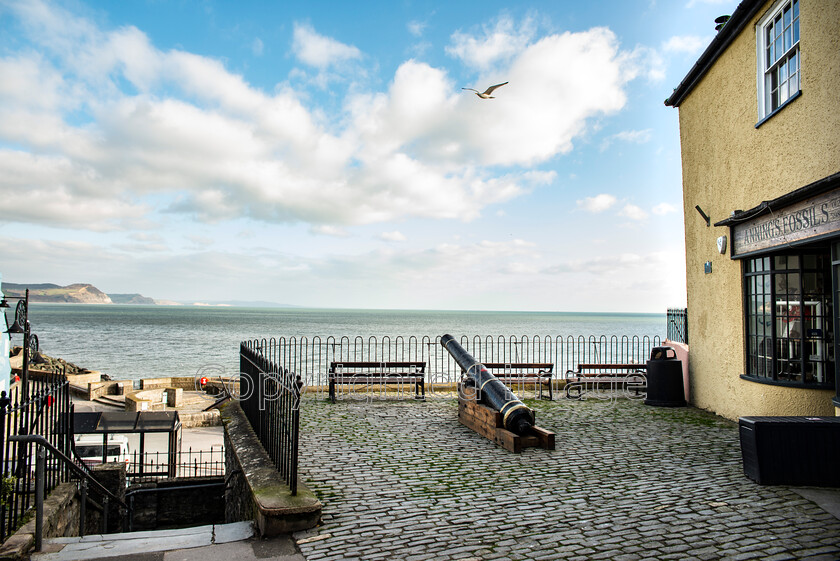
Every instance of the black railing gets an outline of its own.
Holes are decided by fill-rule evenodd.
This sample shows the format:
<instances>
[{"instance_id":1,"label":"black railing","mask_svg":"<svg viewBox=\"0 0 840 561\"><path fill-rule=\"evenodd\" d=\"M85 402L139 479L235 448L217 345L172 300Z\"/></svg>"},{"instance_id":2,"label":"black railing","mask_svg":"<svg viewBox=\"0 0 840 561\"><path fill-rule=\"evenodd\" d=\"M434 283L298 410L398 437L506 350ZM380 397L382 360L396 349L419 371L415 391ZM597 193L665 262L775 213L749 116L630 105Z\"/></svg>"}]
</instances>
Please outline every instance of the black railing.
<instances>
[{"instance_id":1,"label":"black railing","mask_svg":"<svg viewBox=\"0 0 840 561\"><path fill-rule=\"evenodd\" d=\"M127 471L127 477L130 483L169 477L186 478L199 478L225 475L225 456L224 447L221 446L207 450L189 450L177 452L174 457L174 462L170 463L170 456L168 452L146 452L141 455L136 451L131 453L126 463Z\"/></svg>"},{"instance_id":2,"label":"black railing","mask_svg":"<svg viewBox=\"0 0 840 561\"><path fill-rule=\"evenodd\" d=\"M383 363L396 362L425 363L425 380L428 390L433 394L438 383L449 387L461 378L461 369L439 344L440 336L406 337L316 337L265 339L251 342L254 348L260 348L260 355L268 362L300 375L306 387L320 393L327 393L330 363L361 361ZM510 336L462 336L456 340L479 361L499 363L552 363L554 377L559 378L568 370L576 370L579 363L646 363L652 348L661 345L660 336L577 336ZM413 392L412 384L405 384L405 388L395 389Z\"/></svg>"},{"instance_id":3,"label":"black railing","mask_svg":"<svg viewBox=\"0 0 840 561\"><path fill-rule=\"evenodd\" d=\"M667 311L667 338L672 341L688 344L687 308L669 308Z\"/></svg>"},{"instance_id":4,"label":"black railing","mask_svg":"<svg viewBox=\"0 0 840 561\"><path fill-rule=\"evenodd\" d=\"M36 447L34 476L35 538L35 552L41 551L43 528L44 502L47 474L48 456L51 460L50 464L57 465L78 480L80 489L79 536L85 536L86 520L86 508L88 501L102 513L101 524L101 533L106 533L108 527L109 500L122 508L121 516L124 524L132 517L131 508L121 499L102 485L90 472L85 465L69 456L54 446L45 437L38 435L10 435L8 440L23 446ZM89 488L100 495L103 504L97 504L88 497Z\"/></svg>"},{"instance_id":5,"label":"black railing","mask_svg":"<svg viewBox=\"0 0 840 561\"><path fill-rule=\"evenodd\" d=\"M66 425L70 409L70 400L67 380L56 373L39 380L29 379L25 395L19 384L13 384L8 395L4 392L0 393L0 465L2 469L2 494L0 498L0 541L4 541L21 526L28 510L34 506L35 492L35 466L36 454L34 446L29 442L10 441L10 436L40 435L54 448L67 456L71 455ZM44 474L44 490L48 493L60 483L69 479L69 467L60 462L53 454L46 458Z\"/></svg>"},{"instance_id":6,"label":"black railing","mask_svg":"<svg viewBox=\"0 0 840 561\"><path fill-rule=\"evenodd\" d=\"M244 342L240 345L240 364L239 397L241 406L257 436L293 495L297 495L297 483L299 431L299 411L302 382L300 377L270 357L268 347L265 341L252 340Z\"/></svg>"}]
</instances>

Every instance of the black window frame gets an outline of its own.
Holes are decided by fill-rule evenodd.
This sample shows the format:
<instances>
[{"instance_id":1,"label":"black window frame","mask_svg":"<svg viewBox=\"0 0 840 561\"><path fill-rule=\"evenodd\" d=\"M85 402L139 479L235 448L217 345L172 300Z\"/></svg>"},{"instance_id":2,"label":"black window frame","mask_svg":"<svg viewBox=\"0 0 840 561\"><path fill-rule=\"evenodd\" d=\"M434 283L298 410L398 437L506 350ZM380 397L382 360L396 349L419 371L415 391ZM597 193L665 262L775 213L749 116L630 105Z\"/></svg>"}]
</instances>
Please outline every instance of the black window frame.
<instances>
[{"instance_id":1,"label":"black window frame","mask_svg":"<svg viewBox=\"0 0 840 561\"><path fill-rule=\"evenodd\" d=\"M742 260L745 359L743 379L765 384L814 389L835 389L837 374L834 286L831 247L820 244L748 257ZM823 332L818 337L813 334L819 329L806 329L811 316L806 313L807 306L803 305L806 274L822 274L822 286L819 296L823 305L819 316ZM789 314L793 304L787 304L788 314L779 313L779 303L792 300L777 300L777 284L792 277L797 278L799 283L794 294L799 293L798 315ZM799 339L790 336L790 327L787 334L779 332L788 317L787 324L795 320L799 321ZM821 360L811 360L805 350L818 339L822 354ZM799 343L799 358L795 360L785 356L785 345L793 346ZM776 260L780 259L797 258L797 268L779 268ZM808 373L818 370L817 363L822 366L823 382L807 381ZM780 371L780 363L795 367L799 363L799 380L789 378L797 372ZM816 257L817 267L806 267L806 255L809 259Z\"/></svg>"}]
</instances>

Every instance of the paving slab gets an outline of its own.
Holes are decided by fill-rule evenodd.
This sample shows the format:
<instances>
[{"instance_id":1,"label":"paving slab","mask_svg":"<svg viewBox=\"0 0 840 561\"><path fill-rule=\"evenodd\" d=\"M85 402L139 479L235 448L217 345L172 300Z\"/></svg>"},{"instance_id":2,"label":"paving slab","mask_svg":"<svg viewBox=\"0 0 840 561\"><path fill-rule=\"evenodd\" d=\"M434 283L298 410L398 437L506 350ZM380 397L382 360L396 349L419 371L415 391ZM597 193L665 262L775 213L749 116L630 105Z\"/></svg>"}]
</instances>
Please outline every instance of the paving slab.
<instances>
[{"instance_id":1,"label":"paving slab","mask_svg":"<svg viewBox=\"0 0 840 561\"><path fill-rule=\"evenodd\" d=\"M346 398L333 404L309 395L302 404L300 474L324 505L322 526L294 535L305 559L377 558L384 551L390 559L638 559L803 558L816 555L840 557L840 521L809 498L785 486L759 486L743 475L737 424L694 408L657 408L632 399L525 401L536 410L539 425L556 433L557 450L527 449L520 454L510 453L457 422L457 402L451 397L431 397L425 401Z\"/></svg>"},{"instance_id":2,"label":"paving slab","mask_svg":"<svg viewBox=\"0 0 840 561\"><path fill-rule=\"evenodd\" d=\"M32 555L32 559L38 561L75 561L89 559L100 559L187 549L246 540L254 535L254 529L251 522L240 522L223 525L208 525L190 528L113 534L100 534L77 537L49 538L45 540L44 552Z\"/></svg>"}]
</instances>

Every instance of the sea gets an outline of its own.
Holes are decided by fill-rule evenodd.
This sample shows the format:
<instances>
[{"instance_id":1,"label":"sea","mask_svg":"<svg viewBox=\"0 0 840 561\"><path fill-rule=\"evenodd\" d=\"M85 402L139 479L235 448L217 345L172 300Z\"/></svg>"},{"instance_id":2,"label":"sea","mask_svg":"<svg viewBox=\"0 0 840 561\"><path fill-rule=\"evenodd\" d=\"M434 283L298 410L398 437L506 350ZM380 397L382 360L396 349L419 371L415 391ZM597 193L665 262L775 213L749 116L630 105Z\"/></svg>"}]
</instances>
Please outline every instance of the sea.
<instances>
[{"instance_id":1,"label":"sea","mask_svg":"<svg viewBox=\"0 0 840 561\"><path fill-rule=\"evenodd\" d=\"M666 339L666 314L400 310L329 309L60 304L30 303L29 315L31 332L37 335L41 352L50 356L64 359L79 366L104 373L113 379L134 380L153 377L192 376L205 365L216 364L231 372L238 372L239 342L253 338L350 337L436 337L449 333L456 337L591 337L645 337ZM12 345L20 345L22 336L14 334Z\"/></svg>"}]
</instances>

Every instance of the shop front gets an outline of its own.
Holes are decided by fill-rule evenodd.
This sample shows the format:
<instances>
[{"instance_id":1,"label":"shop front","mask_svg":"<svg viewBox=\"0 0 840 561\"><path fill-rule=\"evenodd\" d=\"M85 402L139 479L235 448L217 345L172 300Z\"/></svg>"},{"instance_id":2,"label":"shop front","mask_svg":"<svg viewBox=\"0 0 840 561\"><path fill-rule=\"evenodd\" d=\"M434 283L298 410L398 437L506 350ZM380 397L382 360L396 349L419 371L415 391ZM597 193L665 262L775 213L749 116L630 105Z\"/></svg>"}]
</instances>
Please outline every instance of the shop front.
<instances>
[{"instance_id":1,"label":"shop front","mask_svg":"<svg viewBox=\"0 0 840 561\"><path fill-rule=\"evenodd\" d=\"M731 243L730 257L741 262L744 309L745 364L742 379L762 384L807 389L835 390L834 406L840 409L840 393L837 389L836 372L837 340L834 327L840 324L840 174L835 174L745 211L735 210L728 219L718 222L715 226L729 226Z\"/></svg>"}]
</instances>

